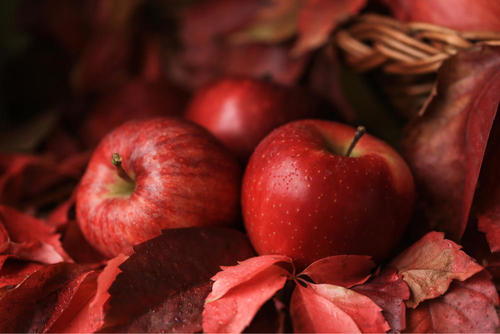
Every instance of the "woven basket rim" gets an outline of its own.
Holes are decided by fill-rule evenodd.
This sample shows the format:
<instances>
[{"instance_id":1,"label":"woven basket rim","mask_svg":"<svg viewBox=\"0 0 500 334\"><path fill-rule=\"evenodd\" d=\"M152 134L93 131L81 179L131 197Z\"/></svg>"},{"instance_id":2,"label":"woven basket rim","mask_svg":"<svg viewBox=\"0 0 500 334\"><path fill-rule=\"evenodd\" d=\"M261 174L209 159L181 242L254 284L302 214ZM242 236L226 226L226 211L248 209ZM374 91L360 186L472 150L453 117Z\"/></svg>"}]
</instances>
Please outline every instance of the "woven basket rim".
<instances>
[{"instance_id":1,"label":"woven basket rim","mask_svg":"<svg viewBox=\"0 0 500 334\"><path fill-rule=\"evenodd\" d=\"M391 17L375 14L364 14L355 17L345 26L336 31L333 41L336 48L340 49L346 62L357 71L363 72L380 68L386 73L400 75L409 75L435 73L439 68L444 60L461 50L470 48L476 45L500 45L500 32L486 31L459 31L429 23L415 22L401 22Z\"/></svg>"}]
</instances>

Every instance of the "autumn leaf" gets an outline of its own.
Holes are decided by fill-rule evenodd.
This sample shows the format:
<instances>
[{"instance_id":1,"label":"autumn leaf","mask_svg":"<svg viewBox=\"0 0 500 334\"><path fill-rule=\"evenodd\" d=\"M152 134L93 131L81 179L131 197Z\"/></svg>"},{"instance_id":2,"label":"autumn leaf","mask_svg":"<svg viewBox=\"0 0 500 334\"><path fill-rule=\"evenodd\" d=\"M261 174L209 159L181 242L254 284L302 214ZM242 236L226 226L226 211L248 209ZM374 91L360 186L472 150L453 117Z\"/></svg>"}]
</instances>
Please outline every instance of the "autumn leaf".
<instances>
[{"instance_id":1,"label":"autumn leaf","mask_svg":"<svg viewBox=\"0 0 500 334\"><path fill-rule=\"evenodd\" d=\"M271 10L267 1L242 0L237 2L230 0L210 0L192 4L186 9L179 22L179 33L183 51L176 55L172 55L168 64L169 75L180 84L193 88L197 88L224 76L246 76L256 78L267 76L272 77L274 81L287 85L291 85L297 82L303 72L309 58L307 55L299 57L293 57L289 54L292 47L292 42L269 43L237 43L231 42L231 36L257 20L259 12ZM288 6L288 1L281 4Z\"/></svg>"},{"instance_id":2,"label":"autumn leaf","mask_svg":"<svg viewBox=\"0 0 500 334\"><path fill-rule=\"evenodd\" d=\"M5 262L1 268L0 273L0 297L7 291L13 288L17 285L23 281L29 276L44 266L45 265L35 262L30 262L19 260L10 259Z\"/></svg>"},{"instance_id":3,"label":"autumn leaf","mask_svg":"<svg viewBox=\"0 0 500 334\"><path fill-rule=\"evenodd\" d=\"M203 332L242 332L250 323L263 304L267 301L279 290L283 288L287 280L292 276L291 272L276 264L282 263L292 265L292 260L286 256L272 255L266 255L248 259L233 267L225 267L212 278L214 282L211 292L206 299L203 314Z\"/></svg>"},{"instance_id":4,"label":"autumn leaf","mask_svg":"<svg viewBox=\"0 0 500 334\"><path fill-rule=\"evenodd\" d=\"M306 0L299 12L298 23L298 32L299 36L292 52L295 55L302 55L312 50L317 48L327 41L329 35L338 24L350 17L358 13L366 4L366 0Z\"/></svg>"},{"instance_id":5,"label":"autumn leaf","mask_svg":"<svg viewBox=\"0 0 500 334\"><path fill-rule=\"evenodd\" d=\"M438 298L423 302L415 309L408 309L407 328L407 332L418 333L467 333L478 332L482 333L495 332L499 324L499 320L495 308L499 302L495 286L493 285L487 272L483 271L462 282L455 281L445 295Z\"/></svg>"},{"instance_id":6,"label":"autumn leaf","mask_svg":"<svg viewBox=\"0 0 500 334\"><path fill-rule=\"evenodd\" d=\"M298 283L293 293L290 305L290 311L293 324L294 332L303 333L330 333L337 332L360 333L376 333L385 332L390 329L382 314L382 309L378 306L369 298L357 292L338 286L326 284L310 284L308 283L304 286Z\"/></svg>"},{"instance_id":7,"label":"autumn leaf","mask_svg":"<svg viewBox=\"0 0 500 334\"><path fill-rule=\"evenodd\" d=\"M267 6L263 6L256 14L251 23L230 35L229 40L233 43L241 44L257 42L268 43L278 43L291 38L297 33L297 25L299 9L302 2L301 0L271 0Z\"/></svg>"},{"instance_id":8,"label":"autumn leaf","mask_svg":"<svg viewBox=\"0 0 500 334\"><path fill-rule=\"evenodd\" d=\"M498 17L500 14L500 3L496 1L484 0L477 0L473 1L465 0L455 0L451 6L449 0L434 0L430 1L414 0L384 0L391 10L393 14L398 20L407 21L426 22L462 31L500 31L500 24Z\"/></svg>"},{"instance_id":9,"label":"autumn leaf","mask_svg":"<svg viewBox=\"0 0 500 334\"><path fill-rule=\"evenodd\" d=\"M68 263L59 263L44 267L33 273L20 284L14 288L6 292L0 300L0 332L52 332L51 328L57 324L59 319L63 319L72 314L81 304L82 300L89 299L95 292L95 285L96 273L87 266Z\"/></svg>"},{"instance_id":10,"label":"autumn leaf","mask_svg":"<svg viewBox=\"0 0 500 334\"><path fill-rule=\"evenodd\" d=\"M105 318L105 324L102 330L108 332L114 331L123 332L133 331L148 332L193 332L200 331L202 327L202 312L205 299L209 293L211 284L210 279L219 269L220 265L232 265L241 260L255 255L246 237L238 231L222 228L186 228L165 230L162 235L134 247L135 252L119 267L122 271L110 287L109 309Z\"/></svg>"},{"instance_id":11,"label":"autumn leaf","mask_svg":"<svg viewBox=\"0 0 500 334\"><path fill-rule=\"evenodd\" d=\"M316 261L307 267L300 275L305 275L312 279L314 283L338 285L346 288L350 288L355 285L361 284L367 281L371 275L370 271L374 268L375 264L370 258L369 256L353 255L338 255L324 258Z\"/></svg>"},{"instance_id":12,"label":"autumn leaf","mask_svg":"<svg viewBox=\"0 0 500 334\"><path fill-rule=\"evenodd\" d=\"M448 238L459 240L464 232L468 219L490 131L497 112L500 95L500 47L483 46L460 52L443 63L438 73L436 92L421 115L412 121L407 128L402 143L402 150L413 172L420 197L417 211L425 216L416 220L415 228L424 232L435 229L445 232Z\"/></svg>"},{"instance_id":13,"label":"autumn leaf","mask_svg":"<svg viewBox=\"0 0 500 334\"><path fill-rule=\"evenodd\" d=\"M366 283L361 285L355 286L353 290L366 296L376 303L378 306L382 308L382 313L391 328L391 332L401 332L406 326L406 307L404 302L410 298L410 291L407 284L403 280L402 276L392 269L387 269Z\"/></svg>"},{"instance_id":14,"label":"autumn leaf","mask_svg":"<svg viewBox=\"0 0 500 334\"><path fill-rule=\"evenodd\" d=\"M90 300L80 308L79 312L73 315L72 317L60 322L57 327L52 330L63 333L88 333L98 331L104 324L106 308L105 306L110 297L108 290L120 272L119 265L129 258L124 255L120 255L110 260L109 260L104 268L99 274L97 278L97 286L94 294Z\"/></svg>"},{"instance_id":15,"label":"autumn leaf","mask_svg":"<svg viewBox=\"0 0 500 334\"><path fill-rule=\"evenodd\" d=\"M0 153L0 203L12 206L18 209L35 211L44 205L57 203L69 197L77 183L83 172L89 157L89 152L83 152L60 161L56 161L52 157L20 154L4 154Z\"/></svg>"},{"instance_id":16,"label":"autumn leaf","mask_svg":"<svg viewBox=\"0 0 500 334\"><path fill-rule=\"evenodd\" d=\"M60 235L56 233L54 228L47 225L42 221L33 217L24 214L14 209L7 206L0 205L0 240L2 241L0 253L10 257L50 264L70 260L70 258L64 250L59 240Z\"/></svg>"},{"instance_id":17,"label":"autumn leaf","mask_svg":"<svg viewBox=\"0 0 500 334\"><path fill-rule=\"evenodd\" d=\"M477 222L479 230L485 233L491 252L498 252L500 249L500 181L497 173L500 167L500 155L497 153L500 152L500 118L497 118L493 125L479 178L479 183L474 202L474 207L472 215L477 218Z\"/></svg>"},{"instance_id":18,"label":"autumn leaf","mask_svg":"<svg viewBox=\"0 0 500 334\"><path fill-rule=\"evenodd\" d=\"M414 308L418 306L423 300L435 298L445 293L453 280L458 280L463 281L484 269L460 249L461 247L453 242L444 238L444 234L440 232L430 232L407 249L392 261L390 265L398 270L398 273L402 275L404 280L408 285L411 291L411 297L406 303L408 307Z\"/></svg>"}]
</instances>

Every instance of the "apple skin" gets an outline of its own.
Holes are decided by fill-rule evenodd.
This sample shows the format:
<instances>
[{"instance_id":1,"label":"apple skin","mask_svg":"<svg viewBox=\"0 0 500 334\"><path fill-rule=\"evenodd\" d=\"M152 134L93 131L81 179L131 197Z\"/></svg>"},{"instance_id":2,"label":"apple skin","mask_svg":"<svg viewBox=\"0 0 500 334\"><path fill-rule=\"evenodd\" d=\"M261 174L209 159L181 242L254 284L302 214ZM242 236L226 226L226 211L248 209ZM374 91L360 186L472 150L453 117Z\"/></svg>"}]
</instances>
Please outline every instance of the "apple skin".
<instances>
[{"instance_id":1,"label":"apple skin","mask_svg":"<svg viewBox=\"0 0 500 334\"><path fill-rule=\"evenodd\" d=\"M158 235L162 229L198 226L229 226L237 222L240 215L240 200L241 168L237 160L206 130L185 120L172 118L157 118L148 120L136 120L127 122L106 136L95 150L76 192L76 214L79 225L88 242L107 257L113 257L120 253L129 253L132 246ZM116 167L111 162L112 153L119 153L122 158L122 168L125 173L135 180L135 186L120 177Z\"/></svg>"},{"instance_id":2,"label":"apple skin","mask_svg":"<svg viewBox=\"0 0 500 334\"><path fill-rule=\"evenodd\" d=\"M249 161L243 178L242 191L242 210L245 226L253 246L259 254L281 254L289 256L302 268L316 260L328 256L344 254L370 255L377 261L384 259L397 244L411 216L415 196L413 178L408 166L395 150L380 140L367 134L360 139L349 158L344 156L357 130L339 123L316 120L303 120L287 124L273 131L258 146Z\"/></svg>"},{"instance_id":3,"label":"apple skin","mask_svg":"<svg viewBox=\"0 0 500 334\"><path fill-rule=\"evenodd\" d=\"M307 95L300 88L285 87L265 79L235 78L223 78L199 90L192 99L185 114L186 118L206 128L211 132L245 163L262 138L275 128L290 121L302 118L313 117L311 104Z\"/></svg>"},{"instance_id":4,"label":"apple skin","mask_svg":"<svg viewBox=\"0 0 500 334\"><path fill-rule=\"evenodd\" d=\"M85 119L82 128L82 138L85 144L89 147L95 147L104 136L116 127L132 119L143 119L157 117L169 117L176 116L181 117L187 100L186 94L178 88L171 85L162 80L152 81L143 80L138 78L129 81L121 87L115 91L102 97Z\"/></svg>"}]
</instances>

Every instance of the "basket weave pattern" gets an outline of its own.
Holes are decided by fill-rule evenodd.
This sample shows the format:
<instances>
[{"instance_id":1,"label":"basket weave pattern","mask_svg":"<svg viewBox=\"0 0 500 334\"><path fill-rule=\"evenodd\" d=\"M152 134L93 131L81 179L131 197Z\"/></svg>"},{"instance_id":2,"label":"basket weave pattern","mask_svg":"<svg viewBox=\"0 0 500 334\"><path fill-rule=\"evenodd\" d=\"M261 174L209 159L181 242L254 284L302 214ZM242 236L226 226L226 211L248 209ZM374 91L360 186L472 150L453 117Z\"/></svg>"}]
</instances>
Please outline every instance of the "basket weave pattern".
<instances>
[{"instance_id":1,"label":"basket weave pattern","mask_svg":"<svg viewBox=\"0 0 500 334\"><path fill-rule=\"evenodd\" d=\"M382 70L381 81L382 87L399 113L406 118L411 118L421 107L434 86L435 74L444 60L455 54L462 49L466 49L479 44L500 45L500 32L461 32L428 23L404 23L389 17L372 14L366 14L354 18L348 25L337 31L334 37L334 46L340 50L346 63L358 72L365 72L377 69Z\"/></svg>"},{"instance_id":2,"label":"basket weave pattern","mask_svg":"<svg viewBox=\"0 0 500 334\"><path fill-rule=\"evenodd\" d=\"M335 36L335 43L343 51L347 63L358 71L367 71L381 66L385 72L395 74L422 74L436 72L443 61L461 49L469 48L478 43L496 45L500 45L500 33L494 32L461 32L427 23L403 23L391 18L372 14L368 14L357 17L353 23L346 28L337 32Z\"/></svg>"}]
</instances>

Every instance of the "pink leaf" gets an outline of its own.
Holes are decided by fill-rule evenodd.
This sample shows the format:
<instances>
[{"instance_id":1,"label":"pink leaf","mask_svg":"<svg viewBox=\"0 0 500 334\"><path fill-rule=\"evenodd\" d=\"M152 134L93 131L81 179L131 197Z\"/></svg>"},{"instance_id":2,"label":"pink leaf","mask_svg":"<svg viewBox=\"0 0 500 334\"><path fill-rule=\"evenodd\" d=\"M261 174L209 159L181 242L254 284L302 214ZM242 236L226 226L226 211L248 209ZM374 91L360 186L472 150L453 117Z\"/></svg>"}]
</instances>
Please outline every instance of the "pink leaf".
<instances>
[{"instance_id":1,"label":"pink leaf","mask_svg":"<svg viewBox=\"0 0 500 334\"><path fill-rule=\"evenodd\" d=\"M290 272L276 264L281 262L291 264L291 259L285 256L268 255L251 258L232 267L222 267L223 271L216 274L212 279L214 283L212 291L206 299L203 314L203 331L208 332L242 332L244 328L248 326L262 305L268 300L279 290L283 288L286 282L291 276Z\"/></svg>"},{"instance_id":2,"label":"pink leaf","mask_svg":"<svg viewBox=\"0 0 500 334\"><path fill-rule=\"evenodd\" d=\"M338 286L323 284L308 284L304 287L298 283L293 293L290 306L290 311L293 324L294 332L303 333L331 333L335 332L364 333L386 332L390 328L382 315L380 307L367 297L354 291Z\"/></svg>"},{"instance_id":3,"label":"pink leaf","mask_svg":"<svg viewBox=\"0 0 500 334\"><path fill-rule=\"evenodd\" d=\"M430 232L406 250L390 263L392 266L398 269L398 273L402 275L404 280L408 285L411 291L411 298L407 303L408 307L415 308L418 304L427 299L435 298L443 294L447 291L450 284L454 279L462 281L467 279L483 269L482 267L460 249L461 247L453 242L444 238L444 234L439 232Z\"/></svg>"},{"instance_id":4,"label":"pink leaf","mask_svg":"<svg viewBox=\"0 0 500 334\"><path fill-rule=\"evenodd\" d=\"M69 257L63 249L59 240L59 234L55 234L55 229L46 225L43 221L37 219L19 212L12 208L0 205L0 222L5 227L4 232L8 232L9 240L8 245L4 244L4 254L15 258L40 262L49 264L69 260Z\"/></svg>"},{"instance_id":5,"label":"pink leaf","mask_svg":"<svg viewBox=\"0 0 500 334\"><path fill-rule=\"evenodd\" d=\"M311 278L316 283L338 285L347 288L366 282L370 276L370 271L376 266L369 256L353 255L339 255L337 256L331 256L316 261L307 267L300 275L305 275Z\"/></svg>"},{"instance_id":6,"label":"pink leaf","mask_svg":"<svg viewBox=\"0 0 500 334\"><path fill-rule=\"evenodd\" d=\"M463 282L455 281L445 295L438 298L424 302L417 308L413 310L408 310L407 327L408 332L428 333L445 332L463 333L480 332L485 333L489 332L494 333L499 325L499 320L495 308L498 304L498 296L495 287L492 283L488 274L484 271Z\"/></svg>"},{"instance_id":7,"label":"pink leaf","mask_svg":"<svg viewBox=\"0 0 500 334\"><path fill-rule=\"evenodd\" d=\"M285 263L292 264L292 260L286 256L278 255L265 255L263 256L253 257L238 263L238 265L229 267L223 266L221 267L222 271L220 271L210 280L214 281L210 295L207 298L207 302L212 302L224 296L228 291L244 282L251 280L254 277L270 267L278 263Z\"/></svg>"}]
</instances>

